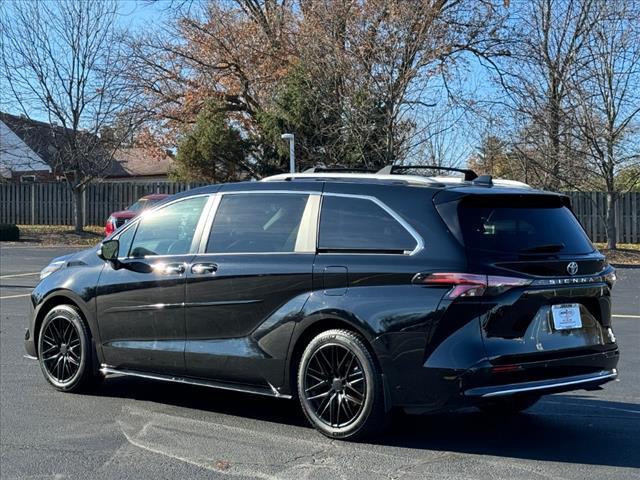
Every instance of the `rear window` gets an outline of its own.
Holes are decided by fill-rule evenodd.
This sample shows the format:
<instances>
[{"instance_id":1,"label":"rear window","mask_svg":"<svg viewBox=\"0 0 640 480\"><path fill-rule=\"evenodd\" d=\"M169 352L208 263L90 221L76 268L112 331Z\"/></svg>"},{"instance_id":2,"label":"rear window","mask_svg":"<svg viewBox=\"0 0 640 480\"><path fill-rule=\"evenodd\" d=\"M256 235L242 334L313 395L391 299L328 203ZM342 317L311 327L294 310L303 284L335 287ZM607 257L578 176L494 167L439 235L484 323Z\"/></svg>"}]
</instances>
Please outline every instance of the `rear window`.
<instances>
[{"instance_id":1,"label":"rear window","mask_svg":"<svg viewBox=\"0 0 640 480\"><path fill-rule=\"evenodd\" d=\"M552 201L533 203L511 202L504 198L499 206L486 201L481 203L471 201L461 203L458 209L459 222L464 242L467 248L510 254L551 254L555 253L566 254L583 254L592 252L594 248L578 221L567 207Z\"/></svg>"}]
</instances>

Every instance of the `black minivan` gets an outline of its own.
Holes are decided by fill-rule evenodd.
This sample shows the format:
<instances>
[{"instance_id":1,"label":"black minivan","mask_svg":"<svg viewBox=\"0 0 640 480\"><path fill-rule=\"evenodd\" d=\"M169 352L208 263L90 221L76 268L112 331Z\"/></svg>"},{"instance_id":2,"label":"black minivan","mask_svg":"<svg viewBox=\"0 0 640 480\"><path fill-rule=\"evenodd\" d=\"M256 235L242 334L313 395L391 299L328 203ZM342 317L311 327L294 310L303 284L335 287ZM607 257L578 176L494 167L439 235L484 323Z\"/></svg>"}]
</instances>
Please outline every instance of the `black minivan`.
<instances>
[{"instance_id":1,"label":"black minivan","mask_svg":"<svg viewBox=\"0 0 640 480\"><path fill-rule=\"evenodd\" d=\"M31 297L33 309L26 335L26 353L38 359L47 382L62 391L77 391L101 376L116 374L214 387L287 399L297 397L310 424L330 438L355 439L384 429L394 407L416 414L471 406L503 414L527 409L545 394L580 389L595 389L616 377L619 352L612 329L610 292L615 280L614 270L594 247L571 210L567 196L535 190L518 182L494 180L465 171L465 178L421 176L390 168L377 173L322 171L278 175L258 182L213 185L177 194L119 229L96 248L57 258L43 270Z\"/></svg>"}]
</instances>

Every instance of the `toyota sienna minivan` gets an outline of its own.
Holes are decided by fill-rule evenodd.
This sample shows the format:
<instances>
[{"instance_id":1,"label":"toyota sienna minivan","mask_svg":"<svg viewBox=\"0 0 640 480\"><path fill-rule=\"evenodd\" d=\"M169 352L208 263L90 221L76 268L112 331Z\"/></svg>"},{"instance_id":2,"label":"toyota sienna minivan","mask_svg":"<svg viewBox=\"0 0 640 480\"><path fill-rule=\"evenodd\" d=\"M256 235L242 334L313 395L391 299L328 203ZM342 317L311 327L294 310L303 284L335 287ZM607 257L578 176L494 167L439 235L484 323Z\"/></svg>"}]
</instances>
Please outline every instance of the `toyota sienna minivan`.
<instances>
[{"instance_id":1,"label":"toyota sienna minivan","mask_svg":"<svg viewBox=\"0 0 640 480\"><path fill-rule=\"evenodd\" d=\"M423 176L418 168L391 167L372 174L316 168L304 173L276 175L262 181L213 185L177 194L121 227L95 248L55 259L44 269L31 297L33 310L26 334L26 353L37 358L47 382L60 391L79 391L98 377L116 374L206 386L298 401L311 425L330 438L356 439L385 429L393 408L419 414L472 406L491 413L507 414L530 408L542 395L578 389L595 389L616 377L619 354L611 324L611 291L616 273L592 244L573 213L567 196L535 190L519 182L494 180L465 170L463 176Z\"/></svg>"}]
</instances>

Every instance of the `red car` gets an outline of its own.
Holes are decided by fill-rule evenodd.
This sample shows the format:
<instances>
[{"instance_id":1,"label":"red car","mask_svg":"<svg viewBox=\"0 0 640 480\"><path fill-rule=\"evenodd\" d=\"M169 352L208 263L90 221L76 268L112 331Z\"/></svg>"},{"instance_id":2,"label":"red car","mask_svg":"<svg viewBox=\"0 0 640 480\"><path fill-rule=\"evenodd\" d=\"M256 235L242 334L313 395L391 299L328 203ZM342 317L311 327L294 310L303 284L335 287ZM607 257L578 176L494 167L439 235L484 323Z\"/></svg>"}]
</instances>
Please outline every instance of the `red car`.
<instances>
[{"instance_id":1,"label":"red car","mask_svg":"<svg viewBox=\"0 0 640 480\"><path fill-rule=\"evenodd\" d=\"M105 236L109 236L117 229L133 218L139 215L142 211L151 207L152 206L157 204L169 196L168 194L151 194L142 197L137 201L125 210L112 213L107 220L105 227Z\"/></svg>"}]
</instances>

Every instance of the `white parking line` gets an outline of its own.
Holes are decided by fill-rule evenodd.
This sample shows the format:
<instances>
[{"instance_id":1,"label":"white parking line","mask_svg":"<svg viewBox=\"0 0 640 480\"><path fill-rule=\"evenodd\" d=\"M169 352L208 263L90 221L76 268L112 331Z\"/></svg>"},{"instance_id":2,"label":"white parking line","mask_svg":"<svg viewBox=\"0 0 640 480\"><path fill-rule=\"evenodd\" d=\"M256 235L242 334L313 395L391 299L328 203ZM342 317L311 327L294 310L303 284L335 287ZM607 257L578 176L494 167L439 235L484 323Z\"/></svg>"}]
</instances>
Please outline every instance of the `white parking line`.
<instances>
[{"instance_id":1,"label":"white parking line","mask_svg":"<svg viewBox=\"0 0 640 480\"><path fill-rule=\"evenodd\" d=\"M37 273L29 273L13 274L0 276L0 279L11 278L17 277L30 276L39 275L39 272L35 272Z\"/></svg>"},{"instance_id":2,"label":"white parking line","mask_svg":"<svg viewBox=\"0 0 640 480\"><path fill-rule=\"evenodd\" d=\"M0 300L11 299L16 298L27 297L31 295L32 294L21 294L17 295L13 295L5 296L0 297Z\"/></svg>"},{"instance_id":3,"label":"white parking line","mask_svg":"<svg viewBox=\"0 0 640 480\"><path fill-rule=\"evenodd\" d=\"M625 318L629 318L640 319L640 315L634 315L616 314L612 314L612 317Z\"/></svg>"}]
</instances>

